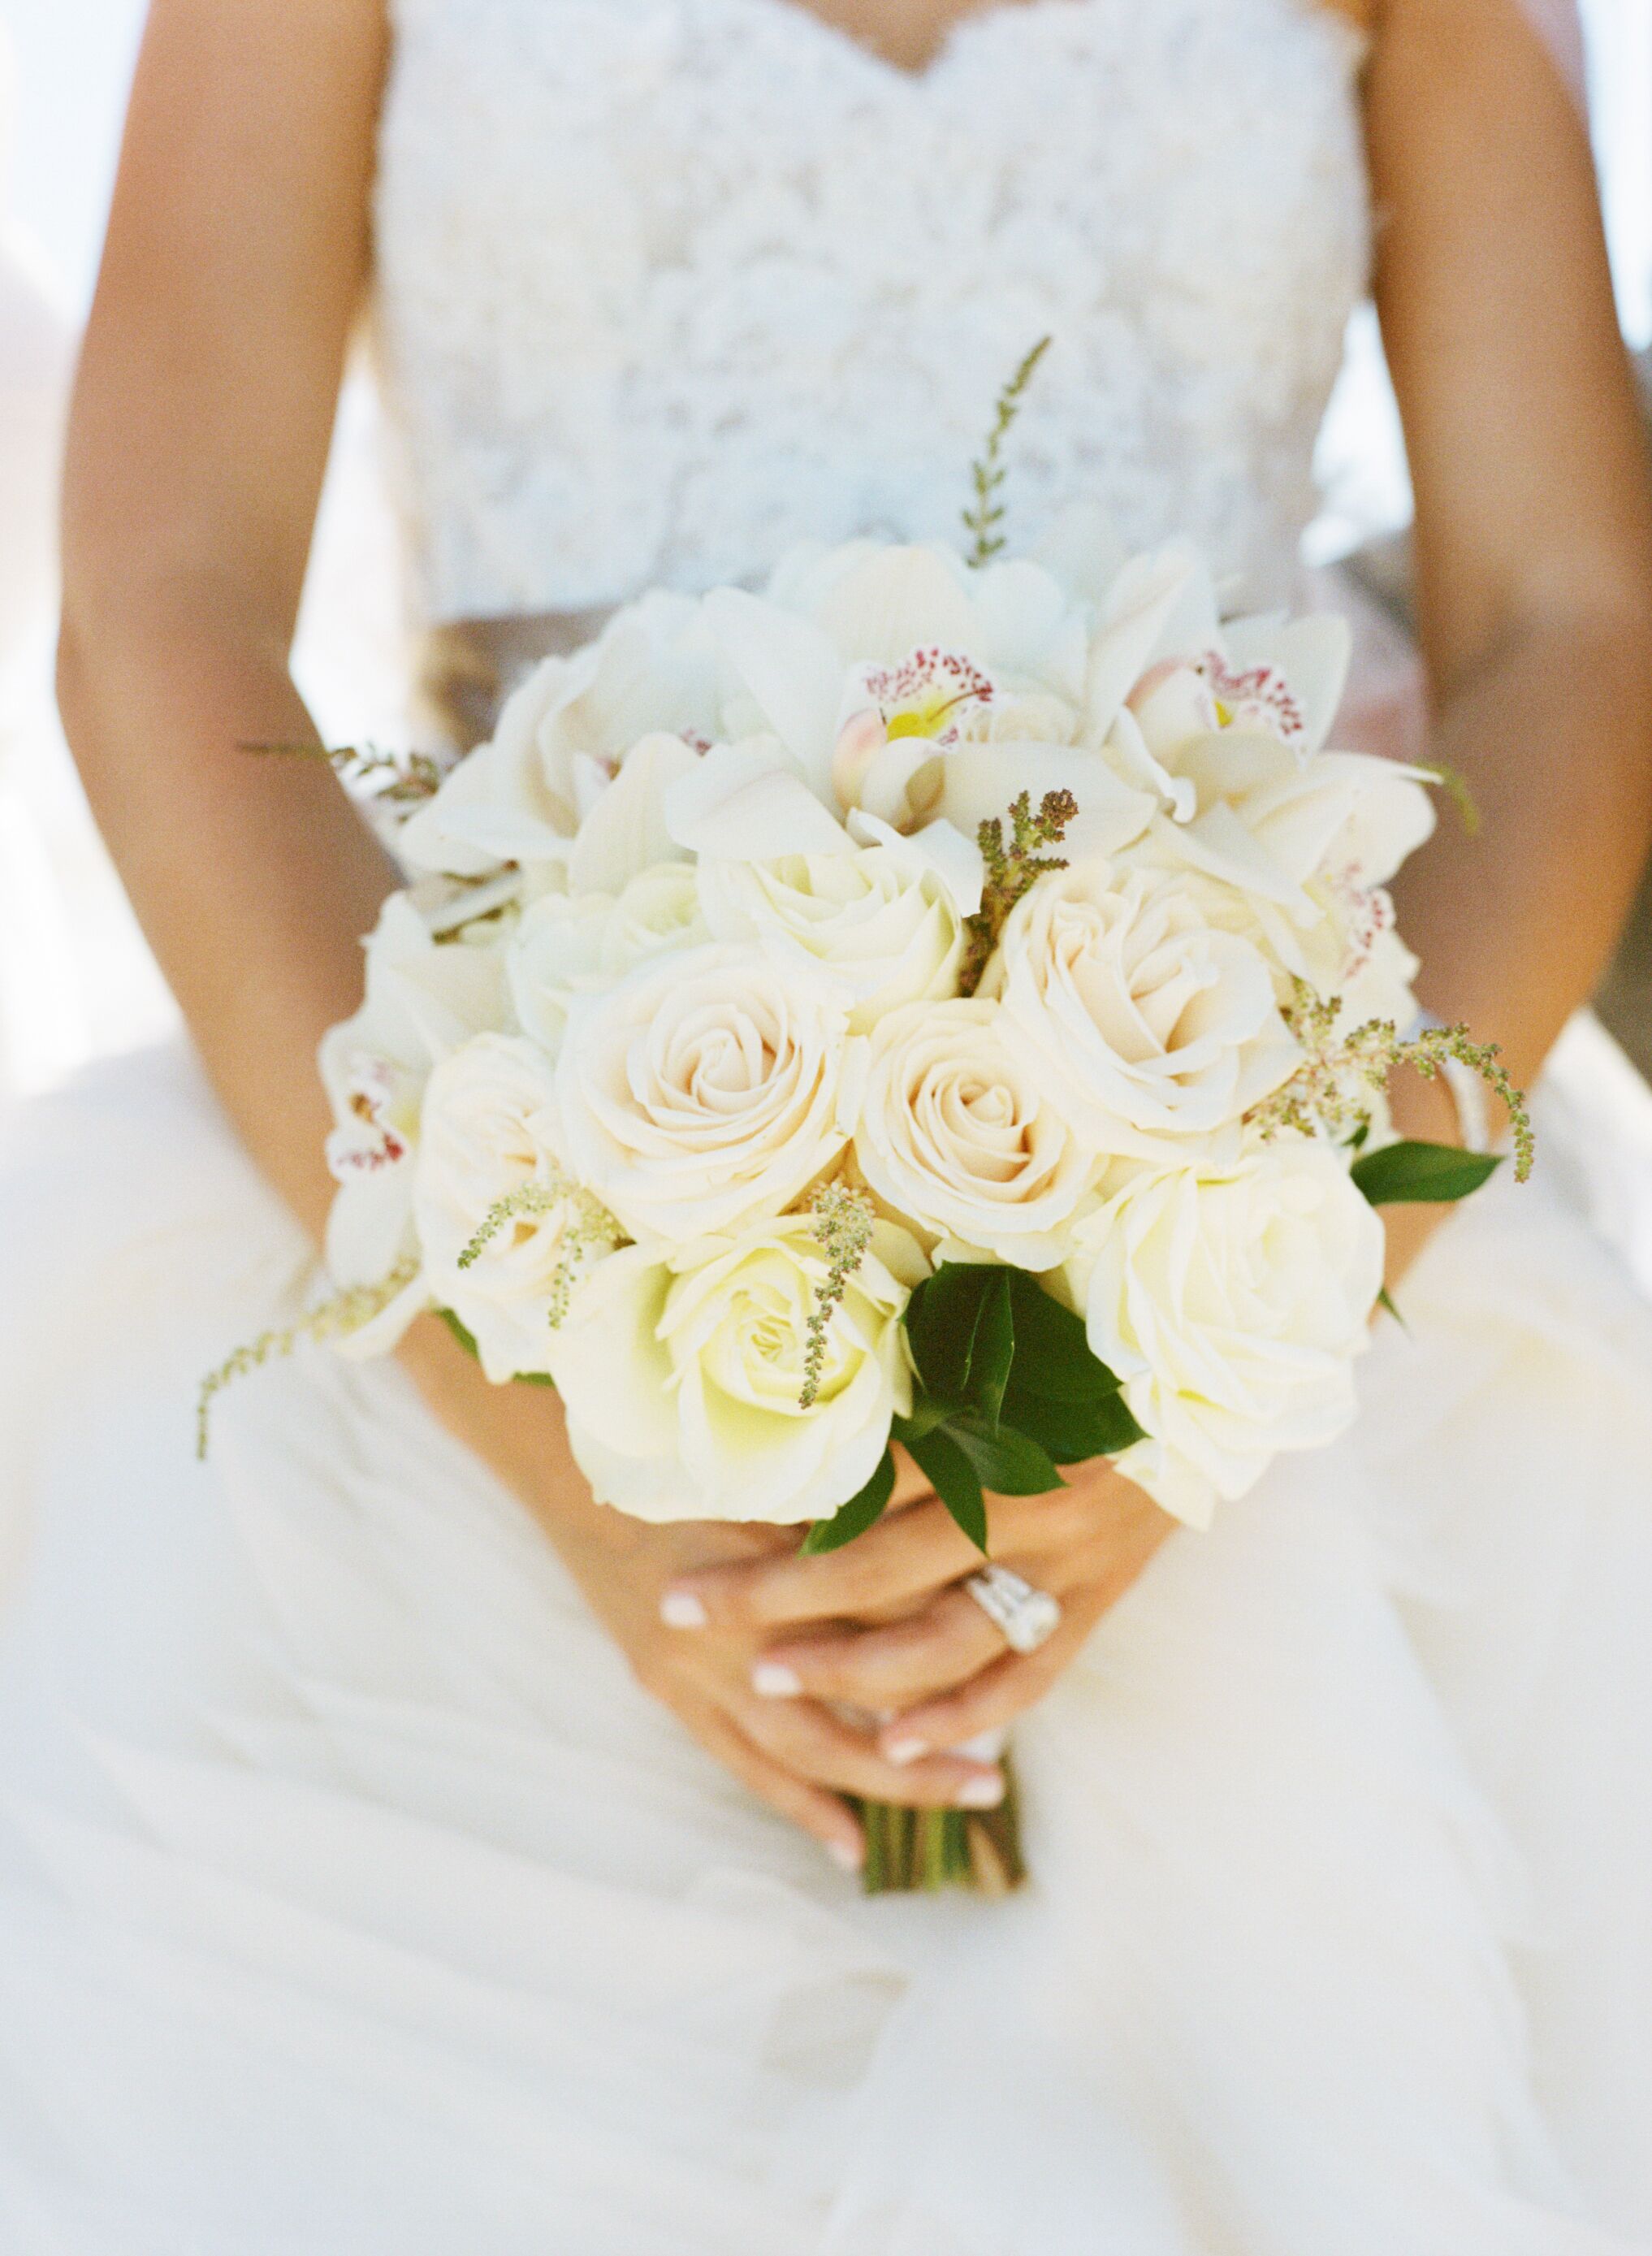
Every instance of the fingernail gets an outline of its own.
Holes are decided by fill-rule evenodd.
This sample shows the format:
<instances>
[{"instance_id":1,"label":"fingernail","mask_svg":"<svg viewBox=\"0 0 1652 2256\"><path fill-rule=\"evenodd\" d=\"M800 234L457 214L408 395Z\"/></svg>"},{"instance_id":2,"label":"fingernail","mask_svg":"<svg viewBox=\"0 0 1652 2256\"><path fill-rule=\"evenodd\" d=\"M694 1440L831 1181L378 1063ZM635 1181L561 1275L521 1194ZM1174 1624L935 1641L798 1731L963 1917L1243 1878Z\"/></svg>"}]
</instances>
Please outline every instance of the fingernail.
<instances>
[{"instance_id":1,"label":"fingernail","mask_svg":"<svg viewBox=\"0 0 1652 2256\"><path fill-rule=\"evenodd\" d=\"M928 1743L914 1736L896 1739L887 1744L884 1750L887 1759L894 1764L903 1766L917 1761L930 1752Z\"/></svg>"},{"instance_id":2,"label":"fingernail","mask_svg":"<svg viewBox=\"0 0 1652 2256\"><path fill-rule=\"evenodd\" d=\"M1006 1789L1002 1775L988 1775L967 1780L960 1788L955 1797L956 1804L961 1808L985 1809L997 1807L1002 1802Z\"/></svg>"},{"instance_id":3,"label":"fingernail","mask_svg":"<svg viewBox=\"0 0 1652 2256\"><path fill-rule=\"evenodd\" d=\"M862 1855L860 1846L845 1840L833 1840L826 1843L826 1853L839 1868L847 1873L856 1873L861 1869Z\"/></svg>"},{"instance_id":4,"label":"fingernail","mask_svg":"<svg viewBox=\"0 0 1652 2256\"><path fill-rule=\"evenodd\" d=\"M705 1627L709 1620L706 1610L699 1598L690 1591L670 1590L663 1597L660 1606L660 1617L666 1626L680 1630L693 1630Z\"/></svg>"},{"instance_id":5,"label":"fingernail","mask_svg":"<svg viewBox=\"0 0 1652 2256\"><path fill-rule=\"evenodd\" d=\"M799 1696L803 1690L802 1681L791 1667L776 1662L761 1662L754 1668L752 1681L754 1689L761 1696L770 1699L791 1699Z\"/></svg>"}]
</instances>

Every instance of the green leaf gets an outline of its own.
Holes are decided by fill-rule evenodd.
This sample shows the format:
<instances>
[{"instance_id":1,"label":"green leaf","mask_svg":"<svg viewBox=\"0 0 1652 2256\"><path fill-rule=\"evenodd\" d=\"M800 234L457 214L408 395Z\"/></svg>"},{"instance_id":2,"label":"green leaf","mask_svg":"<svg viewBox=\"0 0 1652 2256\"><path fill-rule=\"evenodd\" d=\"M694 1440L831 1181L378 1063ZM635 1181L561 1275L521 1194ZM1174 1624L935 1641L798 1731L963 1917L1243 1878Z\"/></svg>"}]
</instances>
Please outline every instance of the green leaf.
<instances>
[{"instance_id":1,"label":"green leaf","mask_svg":"<svg viewBox=\"0 0 1652 2256\"><path fill-rule=\"evenodd\" d=\"M968 1457L948 1431L942 1428L921 1435L914 1433L897 1419L894 1429L964 1534L985 1555L987 1549L987 1522L981 1482Z\"/></svg>"},{"instance_id":2,"label":"green leaf","mask_svg":"<svg viewBox=\"0 0 1652 2256\"><path fill-rule=\"evenodd\" d=\"M1502 1162L1497 1155L1467 1153L1455 1146L1404 1140L1365 1155L1355 1162L1351 1171L1353 1182L1373 1205L1405 1202L1450 1203L1466 1197L1482 1187Z\"/></svg>"},{"instance_id":3,"label":"green leaf","mask_svg":"<svg viewBox=\"0 0 1652 2256\"><path fill-rule=\"evenodd\" d=\"M1051 1400L1078 1405L1118 1391L1121 1381L1089 1349L1083 1320L1056 1301L1030 1272L1011 1271L1009 1274L1016 1349L1010 1382L1016 1393L1030 1392Z\"/></svg>"},{"instance_id":4,"label":"green leaf","mask_svg":"<svg viewBox=\"0 0 1652 2256\"><path fill-rule=\"evenodd\" d=\"M1378 1294L1378 1303L1409 1336L1409 1328L1386 1287Z\"/></svg>"},{"instance_id":5,"label":"green leaf","mask_svg":"<svg viewBox=\"0 0 1652 2256\"><path fill-rule=\"evenodd\" d=\"M1003 1426L993 1428L971 1414L950 1421L945 1433L968 1460L983 1487L1002 1496L1023 1496L1046 1493L1066 1484L1047 1451L1030 1436Z\"/></svg>"},{"instance_id":6,"label":"green leaf","mask_svg":"<svg viewBox=\"0 0 1652 2256\"><path fill-rule=\"evenodd\" d=\"M1000 1273L984 1265L946 1263L914 1291L906 1311L907 1335L919 1376L929 1393L949 1402L963 1403L968 1397L976 1336L992 1279Z\"/></svg>"},{"instance_id":7,"label":"green leaf","mask_svg":"<svg viewBox=\"0 0 1652 2256\"><path fill-rule=\"evenodd\" d=\"M982 1296L973 1349L967 1399L972 1406L995 1430L1017 1346L1008 1269L993 1268Z\"/></svg>"},{"instance_id":8,"label":"green leaf","mask_svg":"<svg viewBox=\"0 0 1652 2256\"><path fill-rule=\"evenodd\" d=\"M863 1488L830 1519L814 1523L802 1546L804 1555L816 1555L835 1550L868 1530L882 1514L892 1495L896 1479L896 1463L891 1451L887 1449L877 1467Z\"/></svg>"},{"instance_id":9,"label":"green leaf","mask_svg":"<svg viewBox=\"0 0 1652 2256\"><path fill-rule=\"evenodd\" d=\"M1016 1334L1010 1301L1010 1271L990 1264L946 1263L914 1292L906 1314L907 1334L920 1380L928 1397L955 1408L971 1407L995 1424L1015 1352Z\"/></svg>"},{"instance_id":10,"label":"green leaf","mask_svg":"<svg viewBox=\"0 0 1652 2256\"><path fill-rule=\"evenodd\" d=\"M465 1351L474 1359L480 1361L479 1349L474 1336L452 1309L444 1307L438 1308L435 1312Z\"/></svg>"},{"instance_id":11,"label":"green leaf","mask_svg":"<svg viewBox=\"0 0 1652 2256\"><path fill-rule=\"evenodd\" d=\"M1058 1465L1079 1463L1099 1456L1116 1456L1145 1436L1120 1392L1107 1393L1088 1403L1066 1403L1024 1392L1013 1385L1004 1402L1004 1423L1035 1440Z\"/></svg>"}]
</instances>

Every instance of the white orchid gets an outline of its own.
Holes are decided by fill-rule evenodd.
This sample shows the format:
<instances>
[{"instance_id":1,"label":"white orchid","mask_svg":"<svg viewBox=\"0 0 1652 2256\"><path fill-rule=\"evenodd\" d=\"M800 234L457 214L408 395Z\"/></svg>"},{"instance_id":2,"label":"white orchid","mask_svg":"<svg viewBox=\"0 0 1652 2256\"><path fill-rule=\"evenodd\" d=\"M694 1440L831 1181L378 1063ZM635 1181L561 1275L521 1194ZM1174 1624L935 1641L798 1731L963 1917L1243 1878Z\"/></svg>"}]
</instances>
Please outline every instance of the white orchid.
<instances>
[{"instance_id":1,"label":"white orchid","mask_svg":"<svg viewBox=\"0 0 1652 2256\"><path fill-rule=\"evenodd\" d=\"M717 731L716 658L701 606L687 598L656 594L619 611L595 641L573 658L549 658L533 670L504 703L493 739L458 765L430 803L404 824L397 842L405 858L415 866L467 876L482 875L505 863L567 867L575 891L615 890L615 858L631 874L643 864L648 815L668 782Z\"/></svg>"},{"instance_id":2,"label":"white orchid","mask_svg":"<svg viewBox=\"0 0 1652 2256\"><path fill-rule=\"evenodd\" d=\"M404 893L390 895L366 945L366 993L362 1009L323 1036L318 1062L335 1120L327 1153L338 1188L329 1214L326 1250L330 1274L341 1288L375 1287L419 1250L412 1215L412 1184L425 1088L435 1066L477 1033L507 1024L510 1012L501 948L437 941ZM393 1344L430 1296L419 1277L348 1343L350 1351L366 1356Z\"/></svg>"}]
</instances>

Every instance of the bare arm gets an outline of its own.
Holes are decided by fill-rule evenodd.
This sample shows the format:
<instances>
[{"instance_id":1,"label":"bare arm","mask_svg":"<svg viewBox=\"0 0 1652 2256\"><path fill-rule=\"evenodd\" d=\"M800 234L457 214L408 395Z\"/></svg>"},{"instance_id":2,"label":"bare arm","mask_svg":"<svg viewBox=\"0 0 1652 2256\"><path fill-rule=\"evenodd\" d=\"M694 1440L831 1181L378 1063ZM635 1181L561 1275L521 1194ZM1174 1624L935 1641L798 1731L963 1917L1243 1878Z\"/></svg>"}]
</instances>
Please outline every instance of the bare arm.
<instances>
[{"instance_id":1,"label":"bare arm","mask_svg":"<svg viewBox=\"0 0 1652 2256\"><path fill-rule=\"evenodd\" d=\"M341 371L368 263L367 200L385 36L377 0L155 0L140 59L104 259L74 396L67 463L60 691L66 725L98 821L219 1093L256 1157L304 1221L319 1229L330 1193L321 1151L328 1120L313 1061L318 1036L360 1000L362 934L394 875L331 774L320 763L256 763L235 748L246 739L315 740L288 673L288 658Z\"/></svg>"},{"instance_id":2,"label":"bare arm","mask_svg":"<svg viewBox=\"0 0 1652 2256\"><path fill-rule=\"evenodd\" d=\"M1652 483L1632 379L1619 337L1586 135L1552 61L1513 0L1385 0L1368 81L1367 130L1379 223L1378 303L1414 472L1421 623L1439 756L1466 776L1486 819L1476 840L1449 816L1402 883L1402 927L1424 962L1424 991L1433 1009L1501 1040L1515 1079L1529 1081L1569 1014L1593 991L1625 915L1652 831Z\"/></svg>"}]
</instances>

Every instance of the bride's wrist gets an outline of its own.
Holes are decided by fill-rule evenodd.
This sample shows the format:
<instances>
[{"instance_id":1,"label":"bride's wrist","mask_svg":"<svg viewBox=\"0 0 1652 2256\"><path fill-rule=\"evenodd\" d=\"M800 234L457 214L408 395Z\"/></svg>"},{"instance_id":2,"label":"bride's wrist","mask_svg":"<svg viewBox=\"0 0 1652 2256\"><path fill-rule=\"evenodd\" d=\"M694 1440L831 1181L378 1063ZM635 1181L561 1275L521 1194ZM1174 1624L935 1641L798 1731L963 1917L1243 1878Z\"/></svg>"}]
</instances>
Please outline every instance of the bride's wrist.
<instances>
[{"instance_id":1,"label":"bride's wrist","mask_svg":"<svg viewBox=\"0 0 1652 2256\"><path fill-rule=\"evenodd\" d=\"M505 1482L552 1535L564 1522L573 1523L592 1509L587 1487L570 1454L560 1399L552 1388L493 1385L439 1318L429 1314L414 1321L397 1352L432 1415Z\"/></svg>"}]
</instances>

